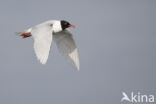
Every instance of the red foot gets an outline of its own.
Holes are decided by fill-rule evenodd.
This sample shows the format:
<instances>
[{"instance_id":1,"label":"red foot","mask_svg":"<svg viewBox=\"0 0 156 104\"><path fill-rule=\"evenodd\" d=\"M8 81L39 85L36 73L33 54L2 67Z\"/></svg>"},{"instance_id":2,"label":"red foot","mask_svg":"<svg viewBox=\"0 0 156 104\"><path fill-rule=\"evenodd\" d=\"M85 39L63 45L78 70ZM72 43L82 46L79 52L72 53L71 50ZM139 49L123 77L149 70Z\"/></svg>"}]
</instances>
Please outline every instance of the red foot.
<instances>
[{"instance_id":1,"label":"red foot","mask_svg":"<svg viewBox=\"0 0 156 104\"><path fill-rule=\"evenodd\" d=\"M24 38L30 37L31 35L30 31L29 33L24 33L19 36L22 36Z\"/></svg>"}]
</instances>

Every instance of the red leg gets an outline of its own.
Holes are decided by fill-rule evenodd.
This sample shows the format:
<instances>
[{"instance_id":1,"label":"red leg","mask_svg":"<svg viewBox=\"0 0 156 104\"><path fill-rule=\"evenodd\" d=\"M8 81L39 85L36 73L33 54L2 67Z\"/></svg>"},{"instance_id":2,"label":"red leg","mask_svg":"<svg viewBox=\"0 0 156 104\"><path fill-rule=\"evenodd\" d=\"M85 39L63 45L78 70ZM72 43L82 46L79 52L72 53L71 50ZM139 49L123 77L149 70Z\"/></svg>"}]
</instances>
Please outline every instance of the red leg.
<instances>
[{"instance_id":1,"label":"red leg","mask_svg":"<svg viewBox=\"0 0 156 104\"><path fill-rule=\"evenodd\" d=\"M31 33L29 31L28 33L24 33L19 36L22 36L24 38L30 37L31 35Z\"/></svg>"}]
</instances>

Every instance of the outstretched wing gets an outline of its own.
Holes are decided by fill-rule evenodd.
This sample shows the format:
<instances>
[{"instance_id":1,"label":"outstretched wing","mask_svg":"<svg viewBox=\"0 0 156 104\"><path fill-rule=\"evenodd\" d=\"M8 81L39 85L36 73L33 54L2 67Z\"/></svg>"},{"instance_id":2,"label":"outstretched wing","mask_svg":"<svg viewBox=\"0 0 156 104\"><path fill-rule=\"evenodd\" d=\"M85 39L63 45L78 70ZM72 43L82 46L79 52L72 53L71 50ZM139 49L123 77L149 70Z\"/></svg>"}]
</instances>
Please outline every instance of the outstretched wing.
<instances>
[{"instance_id":1,"label":"outstretched wing","mask_svg":"<svg viewBox=\"0 0 156 104\"><path fill-rule=\"evenodd\" d=\"M37 57L39 61L43 64L45 64L47 61L49 54L51 46L52 40L52 28L49 27L45 25L40 25L35 27L34 27L31 32L32 35L34 39L34 49Z\"/></svg>"},{"instance_id":2,"label":"outstretched wing","mask_svg":"<svg viewBox=\"0 0 156 104\"><path fill-rule=\"evenodd\" d=\"M54 36L54 40L58 49L60 52L67 60L69 62L77 69L79 70L79 65L80 67L79 62L78 51L76 45L72 36L72 34L69 30L65 30L57 33L54 33L53 38Z\"/></svg>"}]
</instances>

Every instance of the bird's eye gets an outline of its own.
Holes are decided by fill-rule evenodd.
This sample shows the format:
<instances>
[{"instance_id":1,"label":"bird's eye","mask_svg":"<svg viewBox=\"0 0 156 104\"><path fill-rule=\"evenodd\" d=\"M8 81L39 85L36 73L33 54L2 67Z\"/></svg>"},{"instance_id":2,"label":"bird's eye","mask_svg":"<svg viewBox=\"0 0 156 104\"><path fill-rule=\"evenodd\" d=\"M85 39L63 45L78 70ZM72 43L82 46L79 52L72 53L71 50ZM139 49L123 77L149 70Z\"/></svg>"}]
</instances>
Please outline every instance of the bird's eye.
<instances>
[{"instance_id":1,"label":"bird's eye","mask_svg":"<svg viewBox=\"0 0 156 104\"><path fill-rule=\"evenodd\" d=\"M53 25L54 24L50 24L51 28Z\"/></svg>"},{"instance_id":2,"label":"bird's eye","mask_svg":"<svg viewBox=\"0 0 156 104\"><path fill-rule=\"evenodd\" d=\"M64 24L65 25L67 25L66 21Z\"/></svg>"}]
</instances>

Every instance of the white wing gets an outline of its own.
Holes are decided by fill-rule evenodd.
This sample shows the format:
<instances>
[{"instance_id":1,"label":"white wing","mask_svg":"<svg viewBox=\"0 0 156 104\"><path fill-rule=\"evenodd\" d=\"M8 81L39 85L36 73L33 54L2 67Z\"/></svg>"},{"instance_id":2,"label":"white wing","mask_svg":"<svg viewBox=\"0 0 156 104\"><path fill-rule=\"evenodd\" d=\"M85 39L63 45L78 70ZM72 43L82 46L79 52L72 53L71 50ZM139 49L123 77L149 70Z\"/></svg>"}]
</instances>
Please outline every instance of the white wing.
<instances>
[{"instance_id":1,"label":"white wing","mask_svg":"<svg viewBox=\"0 0 156 104\"><path fill-rule=\"evenodd\" d=\"M51 46L52 40L52 28L45 25L39 25L35 27L34 27L31 32L32 35L34 39L34 49L37 57L39 61L43 64L45 64L47 61L49 54Z\"/></svg>"},{"instance_id":2,"label":"white wing","mask_svg":"<svg viewBox=\"0 0 156 104\"><path fill-rule=\"evenodd\" d=\"M67 60L68 61L77 69L79 70L79 65L80 67L79 62L78 51L76 45L72 36L72 34L69 30L65 30L57 33L54 33L53 38L54 36L54 40L58 49L60 52Z\"/></svg>"}]
</instances>

